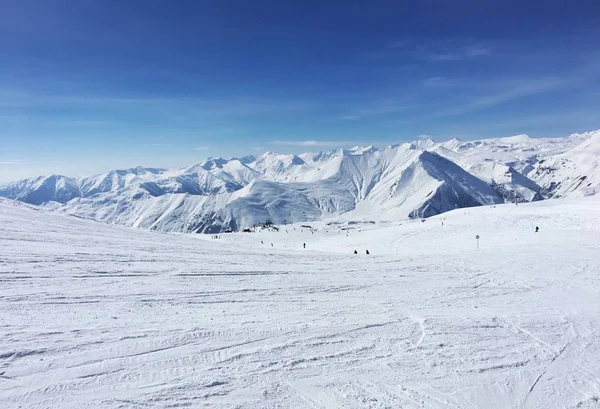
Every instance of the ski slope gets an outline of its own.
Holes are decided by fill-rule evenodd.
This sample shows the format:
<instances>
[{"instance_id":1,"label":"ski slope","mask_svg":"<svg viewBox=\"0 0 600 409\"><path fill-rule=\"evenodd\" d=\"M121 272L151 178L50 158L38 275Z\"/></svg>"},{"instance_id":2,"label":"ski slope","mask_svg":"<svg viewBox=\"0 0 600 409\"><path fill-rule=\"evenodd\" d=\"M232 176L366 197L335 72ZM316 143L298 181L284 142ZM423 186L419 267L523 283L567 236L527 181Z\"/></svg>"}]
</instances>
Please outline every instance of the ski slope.
<instances>
[{"instance_id":1,"label":"ski slope","mask_svg":"<svg viewBox=\"0 0 600 409\"><path fill-rule=\"evenodd\" d=\"M256 249L271 247L278 249L304 251L304 242L308 252L325 252L351 254L356 250L363 255L367 249L373 255L425 256L456 255L478 250L476 236L480 236L480 251L491 251L497 254L504 252L527 251L531 248L542 246L548 251L557 248L560 252L568 239L570 246L587 246L598 238L600 227L600 197L592 197L585 200L563 199L558 204L554 201L486 206L482 207L459 209L425 219L415 220L388 220L377 218L373 221L352 220L349 215L342 215L337 220L281 226L279 232L261 229L253 233L242 233L220 234L219 241L235 246ZM200 240L214 241L209 235L196 235ZM541 227L540 234L535 234L535 226Z\"/></svg>"},{"instance_id":2,"label":"ski slope","mask_svg":"<svg viewBox=\"0 0 600 409\"><path fill-rule=\"evenodd\" d=\"M584 198L460 209L422 221L359 223L341 217L336 225L314 224L312 231L293 224L275 232L223 234L216 240L204 235L167 234L96 223L0 199L0 408L405 408L596 408L600 406L600 199ZM481 235L479 250L476 246L475 234Z\"/></svg>"}]
</instances>

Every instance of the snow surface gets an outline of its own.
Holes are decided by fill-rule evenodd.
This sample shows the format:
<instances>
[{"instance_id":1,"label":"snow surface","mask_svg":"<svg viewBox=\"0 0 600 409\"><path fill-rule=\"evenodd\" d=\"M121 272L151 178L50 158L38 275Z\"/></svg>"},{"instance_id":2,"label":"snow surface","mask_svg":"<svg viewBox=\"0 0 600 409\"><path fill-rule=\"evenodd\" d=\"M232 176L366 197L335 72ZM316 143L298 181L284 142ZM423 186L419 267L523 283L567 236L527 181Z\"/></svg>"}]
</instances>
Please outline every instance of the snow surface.
<instances>
[{"instance_id":1,"label":"snow surface","mask_svg":"<svg viewBox=\"0 0 600 409\"><path fill-rule=\"evenodd\" d=\"M205 235L171 234L104 225L0 198L0 408L155 408L178 407L245 408L598 408L600 404L600 197L594 197L460 209L422 221L357 222L347 219L281 227L278 232L222 234L218 240Z\"/></svg>"}]
</instances>

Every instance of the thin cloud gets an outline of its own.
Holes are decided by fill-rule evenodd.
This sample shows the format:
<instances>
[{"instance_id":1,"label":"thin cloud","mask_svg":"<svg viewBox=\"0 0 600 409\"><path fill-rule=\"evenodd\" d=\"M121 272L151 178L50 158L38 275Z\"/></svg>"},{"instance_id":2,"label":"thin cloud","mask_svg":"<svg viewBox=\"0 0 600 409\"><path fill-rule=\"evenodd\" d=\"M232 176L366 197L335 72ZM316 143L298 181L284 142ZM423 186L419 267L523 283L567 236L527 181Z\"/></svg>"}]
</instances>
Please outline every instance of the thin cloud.
<instances>
[{"instance_id":1,"label":"thin cloud","mask_svg":"<svg viewBox=\"0 0 600 409\"><path fill-rule=\"evenodd\" d=\"M116 121L88 119L75 120L77 119L71 120L61 120L52 119L45 121L52 125L69 127L74 126L82 126L80 127L113 125L118 124Z\"/></svg>"},{"instance_id":2,"label":"thin cloud","mask_svg":"<svg viewBox=\"0 0 600 409\"><path fill-rule=\"evenodd\" d=\"M358 120L367 117L381 116L401 113L412 110L419 107L412 96L407 95L400 98L396 97L390 98L382 98L368 102L365 102L358 106L350 107L345 115L338 118L341 120L347 121L350 120Z\"/></svg>"},{"instance_id":3,"label":"thin cloud","mask_svg":"<svg viewBox=\"0 0 600 409\"><path fill-rule=\"evenodd\" d=\"M485 95L474 98L465 104L456 106L450 109L439 112L435 115L440 117L460 115L486 109L514 100L555 90L564 86L571 81L550 78L535 81L517 82L501 91L491 92Z\"/></svg>"},{"instance_id":4,"label":"thin cloud","mask_svg":"<svg viewBox=\"0 0 600 409\"><path fill-rule=\"evenodd\" d=\"M488 87L491 81L476 80L469 78L459 78L437 77L431 77L425 79L421 81L423 87L433 89L463 88L461 89L480 87Z\"/></svg>"},{"instance_id":5,"label":"thin cloud","mask_svg":"<svg viewBox=\"0 0 600 409\"><path fill-rule=\"evenodd\" d=\"M443 85L445 82L445 78L443 77L430 77L432 78L428 78L422 81L422 84L425 86L430 87Z\"/></svg>"},{"instance_id":6,"label":"thin cloud","mask_svg":"<svg viewBox=\"0 0 600 409\"><path fill-rule=\"evenodd\" d=\"M455 61L460 61L480 57L489 56L491 53L491 49L480 45L473 45L475 46L457 47L448 47L441 50L437 50L417 49L422 58L432 62Z\"/></svg>"},{"instance_id":7,"label":"thin cloud","mask_svg":"<svg viewBox=\"0 0 600 409\"><path fill-rule=\"evenodd\" d=\"M384 48L378 51L366 54L368 56L381 58L382 57L404 56L418 60L434 62L443 62L460 61L484 57L491 55L492 51L491 47L481 43L462 40L431 41L423 43L418 43L414 40L410 39L401 39L397 40L390 40Z\"/></svg>"},{"instance_id":8,"label":"thin cloud","mask_svg":"<svg viewBox=\"0 0 600 409\"><path fill-rule=\"evenodd\" d=\"M472 46L465 47L464 51L466 56L472 57L487 56L491 54L491 48L480 45L474 45Z\"/></svg>"},{"instance_id":9,"label":"thin cloud","mask_svg":"<svg viewBox=\"0 0 600 409\"><path fill-rule=\"evenodd\" d=\"M211 150L211 147L209 146L200 146L196 147L192 150L199 151L207 151Z\"/></svg>"},{"instance_id":10,"label":"thin cloud","mask_svg":"<svg viewBox=\"0 0 600 409\"><path fill-rule=\"evenodd\" d=\"M389 41L387 47L390 48L403 48L408 46L411 44L412 40L408 39L404 39L400 40L395 40Z\"/></svg>"},{"instance_id":11,"label":"thin cloud","mask_svg":"<svg viewBox=\"0 0 600 409\"><path fill-rule=\"evenodd\" d=\"M0 165L13 166L26 164L28 161L25 159L12 159L14 160L10 160L0 161Z\"/></svg>"},{"instance_id":12,"label":"thin cloud","mask_svg":"<svg viewBox=\"0 0 600 409\"><path fill-rule=\"evenodd\" d=\"M315 140L291 141L276 140L269 143L274 145L287 146L313 147L335 147L353 145L362 145L355 141L337 141Z\"/></svg>"},{"instance_id":13,"label":"thin cloud","mask_svg":"<svg viewBox=\"0 0 600 409\"><path fill-rule=\"evenodd\" d=\"M183 120L200 116L236 116L267 115L276 113L312 111L322 109L322 103L311 100L282 100L275 98L232 97L210 98L184 97L180 98L166 97L134 98L118 96L93 96L61 94L43 94L18 90L0 89L0 108L12 108L27 109L45 107L80 107L84 106L89 109L128 109L151 113L163 116L170 116L176 119Z\"/></svg>"}]
</instances>

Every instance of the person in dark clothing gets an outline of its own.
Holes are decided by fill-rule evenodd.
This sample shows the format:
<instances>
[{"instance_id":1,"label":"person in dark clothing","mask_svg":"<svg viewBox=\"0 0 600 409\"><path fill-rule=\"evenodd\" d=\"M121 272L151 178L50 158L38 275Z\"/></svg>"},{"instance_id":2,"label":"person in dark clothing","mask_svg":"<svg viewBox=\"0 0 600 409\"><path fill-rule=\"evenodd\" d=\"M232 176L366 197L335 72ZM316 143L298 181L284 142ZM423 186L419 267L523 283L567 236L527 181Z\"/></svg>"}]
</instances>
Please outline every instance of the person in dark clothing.
<instances>
[{"instance_id":1,"label":"person in dark clothing","mask_svg":"<svg viewBox=\"0 0 600 409\"><path fill-rule=\"evenodd\" d=\"M303 243L303 247L305 250L306 247L306 243Z\"/></svg>"},{"instance_id":2,"label":"person in dark clothing","mask_svg":"<svg viewBox=\"0 0 600 409\"><path fill-rule=\"evenodd\" d=\"M358 254L357 250L354 250L354 254Z\"/></svg>"},{"instance_id":3,"label":"person in dark clothing","mask_svg":"<svg viewBox=\"0 0 600 409\"><path fill-rule=\"evenodd\" d=\"M366 249L366 254L369 255L370 254L368 249L367 251Z\"/></svg>"},{"instance_id":4,"label":"person in dark clothing","mask_svg":"<svg viewBox=\"0 0 600 409\"><path fill-rule=\"evenodd\" d=\"M539 228L537 225L535 231L536 232L540 231L539 230Z\"/></svg>"}]
</instances>

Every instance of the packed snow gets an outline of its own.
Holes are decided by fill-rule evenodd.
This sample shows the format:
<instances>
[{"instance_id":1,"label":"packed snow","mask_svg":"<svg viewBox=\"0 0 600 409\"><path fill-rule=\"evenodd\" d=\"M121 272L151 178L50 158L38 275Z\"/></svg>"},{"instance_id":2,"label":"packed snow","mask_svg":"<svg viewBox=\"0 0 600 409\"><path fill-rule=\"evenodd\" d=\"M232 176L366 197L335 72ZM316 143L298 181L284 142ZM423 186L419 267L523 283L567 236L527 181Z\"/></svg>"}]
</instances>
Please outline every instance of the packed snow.
<instances>
[{"instance_id":1,"label":"packed snow","mask_svg":"<svg viewBox=\"0 0 600 409\"><path fill-rule=\"evenodd\" d=\"M593 197L459 209L425 220L356 221L348 217L313 223L300 223L258 232L211 235L163 233L102 224L0 198L0 408L165 408L169 407L252 408L600 408L600 199Z\"/></svg>"}]
</instances>

